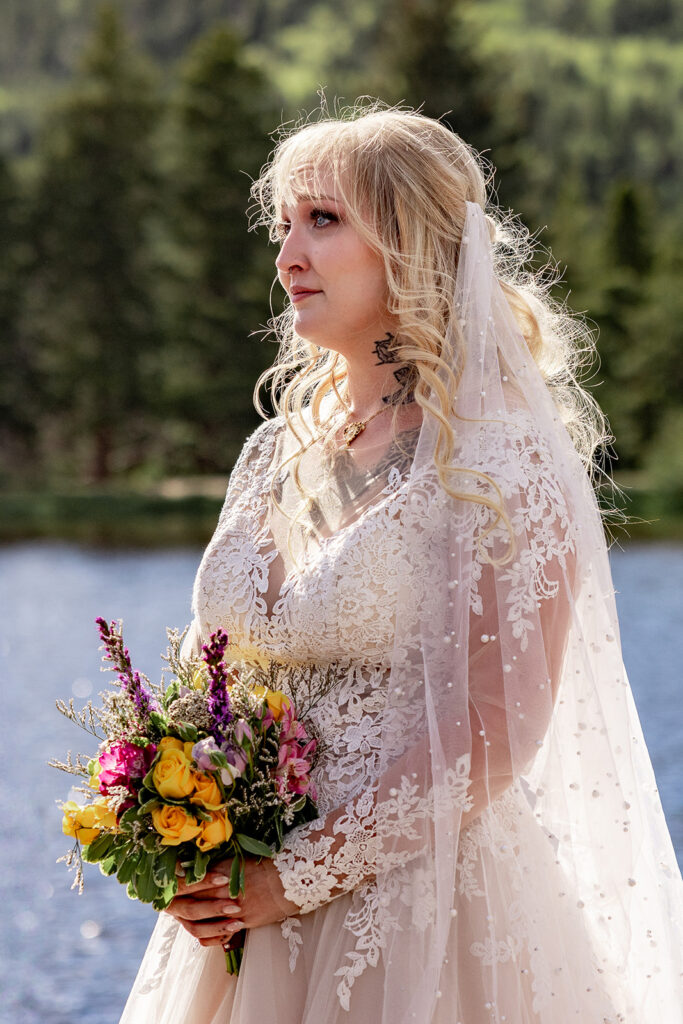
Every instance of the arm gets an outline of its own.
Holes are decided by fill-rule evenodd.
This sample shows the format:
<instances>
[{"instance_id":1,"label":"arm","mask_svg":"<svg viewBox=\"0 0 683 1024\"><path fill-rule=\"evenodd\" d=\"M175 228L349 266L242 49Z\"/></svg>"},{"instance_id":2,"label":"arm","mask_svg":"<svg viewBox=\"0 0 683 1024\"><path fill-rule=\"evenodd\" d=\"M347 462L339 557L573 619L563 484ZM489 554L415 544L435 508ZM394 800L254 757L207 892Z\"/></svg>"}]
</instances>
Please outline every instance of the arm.
<instances>
[{"instance_id":1,"label":"arm","mask_svg":"<svg viewBox=\"0 0 683 1024\"><path fill-rule=\"evenodd\" d=\"M537 453L526 464L527 478L534 467L537 475L526 490L508 497L508 510L515 530L517 550L510 562L495 566L482 558L472 581L466 659L462 662L467 681L465 712L461 695L448 702L448 694L458 691L454 667L453 690L442 689L437 724L389 767L380 780L326 818L295 829L285 839L285 847L275 858L286 896L305 913L434 848L434 821L439 816L455 834L475 819L513 784L538 754L549 725L560 684L575 585L576 559L571 521L553 476ZM430 748L436 743L444 747L446 770L436 785ZM491 534L489 555L497 556L502 548ZM465 730L468 735L453 742Z\"/></svg>"}]
</instances>

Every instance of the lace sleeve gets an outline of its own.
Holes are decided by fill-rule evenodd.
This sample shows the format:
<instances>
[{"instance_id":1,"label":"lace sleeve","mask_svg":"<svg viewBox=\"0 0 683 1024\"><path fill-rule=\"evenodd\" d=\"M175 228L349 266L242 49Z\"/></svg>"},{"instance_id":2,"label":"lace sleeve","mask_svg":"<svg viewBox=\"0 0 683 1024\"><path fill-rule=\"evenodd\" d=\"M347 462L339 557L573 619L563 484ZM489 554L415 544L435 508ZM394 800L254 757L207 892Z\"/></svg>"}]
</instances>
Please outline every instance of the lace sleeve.
<instances>
[{"instance_id":1,"label":"lace sleeve","mask_svg":"<svg viewBox=\"0 0 683 1024\"><path fill-rule=\"evenodd\" d=\"M229 478L226 495L220 515L218 529L232 508L248 495L250 488L254 481L254 476L266 472L272 461L274 450L274 440L282 421L280 417L262 422L246 440L234 465Z\"/></svg>"},{"instance_id":2,"label":"lace sleeve","mask_svg":"<svg viewBox=\"0 0 683 1024\"><path fill-rule=\"evenodd\" d=\"M476 534L480 539L469 586L466 715L452 709L464 703L442 701L438 710L440 735L469 731L468 751L451 760L437 785L428 773L434 733L427 731L373 785L327 817L297 828L285 838L285 846L275 859L287 897L305 913L429 851L434 817L451 816L455 830L469 823L506 790L538 754L552 714L566 644L575 571L573 529L567 508L549 463L528 436L519 435L499 447L507 478L499 480L515 535L516 555L503 565L495 562L507 542L507 531L488 510L470 503L470 513L480 518ZM457 680L445 684L444 696L459 690ZM433 518L435 503L433 494L425 509ZM459 648L458 641L446 635L443 641ZM511 478L511 466L517 466L517 478Z\"/></svg>"}]
</instances>

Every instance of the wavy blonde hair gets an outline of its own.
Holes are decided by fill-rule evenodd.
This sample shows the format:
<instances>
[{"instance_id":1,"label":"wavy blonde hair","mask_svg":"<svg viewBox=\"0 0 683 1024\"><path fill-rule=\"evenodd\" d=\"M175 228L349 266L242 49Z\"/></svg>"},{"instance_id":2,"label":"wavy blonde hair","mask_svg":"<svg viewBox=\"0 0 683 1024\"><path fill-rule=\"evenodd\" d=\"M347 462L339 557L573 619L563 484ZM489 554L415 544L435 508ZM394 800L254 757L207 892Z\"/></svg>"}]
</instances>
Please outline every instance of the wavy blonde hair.
<instances>
[{"instance_id":1,"label":"wavy blonde hair","mask_svg":"<svg viewBox=\"0 0 683 1024\"><path fill-rule=\"evenodd\" d=\"M308 119L280 132L272 157L252 187L253 225L265 224L276 242L283 205L293 205L302 193L320 195L320 182L331 177L352 226L384 258L389 310L398 326L393 347L399 360L415 368L415 401L439 422L435 462L442 486L450 495L486 504L507 522L498 486L486 476L496 496L462 494L450 483L453 473L470 472L451 463L456 441L450 421L460 370L464 362L464 340L459 329L447 331L448 322L456 322L452 306L467 201L478 203L486 213L493 250L494 269L528 347L543 376L575 446L592 478L599 476L595 453L608 440L605 418L580 381L580 369L594 360L594 337L585 322L548 294L558 276L552 263L535 272L528 268L536 248L527 229L517 219L498 210L487 193L494 169L474 149L443 124L416 111L365 100L330 115L324 104L315 120ZM258 395L262 385L270 383L273 407L287 422L301 446L290 458L295 461L294 477L299 487L298 464L304 452L344 406L345 359L298 336L293 326L294 312L290 304L267 325L281 344L276 361L258 380L254 395L255 406L263 414ZM323 398L335 394L339 403L323 411ZM304 407L311 416L312 429L303 416ZM399 407L394 408L394 429Z\"/></svg>"}]
</instances>

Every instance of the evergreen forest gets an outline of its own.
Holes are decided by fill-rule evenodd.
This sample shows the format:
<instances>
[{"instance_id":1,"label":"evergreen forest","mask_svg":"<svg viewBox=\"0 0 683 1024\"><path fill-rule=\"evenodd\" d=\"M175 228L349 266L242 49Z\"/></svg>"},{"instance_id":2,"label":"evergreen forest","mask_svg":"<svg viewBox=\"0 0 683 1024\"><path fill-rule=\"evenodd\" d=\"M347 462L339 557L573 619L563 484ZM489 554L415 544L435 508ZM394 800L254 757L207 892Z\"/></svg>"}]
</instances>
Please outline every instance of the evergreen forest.
<instances>
[{"instance_id":1,"label":"evergreen forest","mask_svg":"<svg viewBox=\"0 0 683 1024\"><path fill-rule=\"evenodd\" d=\"M683 0L336 0L5 0L0 11L0 490L9 523L2 536L50 530L31 526L31 511L43 504L47 517L69 519L68 502L80 495L120 510L134 494L155 502L168 494L201 495L204 480L225 480L245 437L259 421L252 402L253 384L277 353L263 326L282 300L272 285L274 250L263 232L248 231L249 184L267 158L277 126L317 107L321 88L331 107L367 95L415 106L446 121L493 164L498 204L518 214L540 244L537 260L560 268L554 295L588 320L596 335L599 359L588 378L615 434L609 466L625 490L625 511L656 532L680 531L683 520L683 203L680 187L683 152Z\"/></svg>"}]
</instances>

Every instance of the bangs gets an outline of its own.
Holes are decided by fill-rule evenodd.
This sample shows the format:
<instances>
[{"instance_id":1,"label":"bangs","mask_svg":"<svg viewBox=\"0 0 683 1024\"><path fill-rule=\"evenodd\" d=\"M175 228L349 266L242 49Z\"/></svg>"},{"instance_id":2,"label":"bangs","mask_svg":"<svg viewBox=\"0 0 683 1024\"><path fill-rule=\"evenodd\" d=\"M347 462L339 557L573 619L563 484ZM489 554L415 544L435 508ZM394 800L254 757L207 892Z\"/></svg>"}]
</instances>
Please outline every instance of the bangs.
<instances>
[{"instance_id":1,"label":"bangs","mask_svg":"<svg viewBox=\"0 0 683 1024\"><path fill-rule=\"evenodd\" d=\"M329 196L331 191L344 204L349 219L359 224L359 207L364 204L358 193L358 179L355 173L359 149L358 126L351 122L330 122L310 124L281 142L276 149L271 163L254 186L253 193L257 210L258 223L267 227L272 241L277 241L277 225L281 218L283 207L294 206L298 201Z\"/></svg>"}]
</instances>

